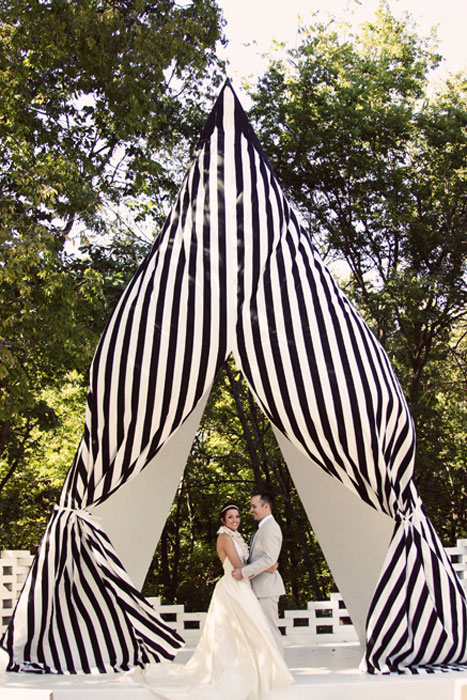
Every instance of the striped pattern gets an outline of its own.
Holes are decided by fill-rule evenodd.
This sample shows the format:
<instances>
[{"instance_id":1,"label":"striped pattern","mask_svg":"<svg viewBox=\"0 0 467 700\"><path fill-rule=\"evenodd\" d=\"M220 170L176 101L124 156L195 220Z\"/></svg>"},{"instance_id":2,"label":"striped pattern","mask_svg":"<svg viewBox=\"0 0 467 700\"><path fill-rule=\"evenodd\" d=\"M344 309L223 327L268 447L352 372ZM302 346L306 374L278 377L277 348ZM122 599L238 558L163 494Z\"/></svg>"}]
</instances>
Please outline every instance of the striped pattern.
<instances>
[{"instance_id":1,"label":"striped pattern","mask_svg":"<svg viewBox=\"0 0 467 700\"><path fill-rule=\"evenodd\" d=\"M88 512L57 507L48 527L15 612L14 629L7 630L5 647L10 654L10 666L8 670L56 673L104 673L143 665L153 660L170 659L174 657L173 650L183 646L183 641L176 633L154 614L153 608L133 585L118 559L106 535ZM21 649L21 658L14 662L18 645Z\"/></svg>"},{"instance_id":2,"label":"striped pattern","mask_svg":"<svg viewBox=\"0 0 467 700\"><path fill-rule=\"evenodd\" d=\"M455 670L465 670L467 663L466 631L467 627L467 603L465 593L448 557L423 509L422 503L412 483L404 512L399 512L396 517L397 525L386 559L386 565L376 591L369 614L367 630L366 668L371 672L393 672L408 669L414 673Z\"/></svg>"},{"instance_id":3,"label":"striped pattern","mask_svg":"<svg viewBox=\"0 0 467 700\"><path fill-rule=\"evenodd\" d=\"M290 207L228 82L215 105L171 214L150 255L127 288L101 340L92 365L85 434L3 644L10 654L10 669L76 673L124 669L154 659L170 658L183 641L156 616L132 585L110 543L90 511L153 461L163 445L191 413L232 351L255 397L275 427L310 459L372 506L394 518L395 531L368 618L366 668L371 672L460 667L467 662L467 600L422 506L412 481L415 446L414 428L402 392L384 351L332 279Z\"/></svg>"}]
</instances>

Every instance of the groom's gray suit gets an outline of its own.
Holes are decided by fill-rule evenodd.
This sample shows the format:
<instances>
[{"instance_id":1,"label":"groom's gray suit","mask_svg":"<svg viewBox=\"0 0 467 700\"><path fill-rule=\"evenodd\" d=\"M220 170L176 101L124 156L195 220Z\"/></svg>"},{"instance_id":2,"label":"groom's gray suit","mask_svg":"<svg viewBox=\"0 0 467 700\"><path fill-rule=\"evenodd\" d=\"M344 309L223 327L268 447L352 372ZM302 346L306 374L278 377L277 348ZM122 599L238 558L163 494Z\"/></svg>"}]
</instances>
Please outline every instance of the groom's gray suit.
<instances>
[{"instance_id":1,"label":"groom's gray suit","mask_svg":"<svg viewBox=\"0 0 467 700\"><path fill-rule=\"evenodd\" d=\"M252 539L248 564L241 569L242 577L250 579L252 588L260 603L274 633L275 638L280 648L282 647L281 635L278 629L278 604L279 596L285 593L285 589L281 576L278 571L271 573L267 572L268 568L278 561L282 543L282 535L280 527L272 515L259 522L258 528L254 534Z\"/></svg>"}]
</instances>

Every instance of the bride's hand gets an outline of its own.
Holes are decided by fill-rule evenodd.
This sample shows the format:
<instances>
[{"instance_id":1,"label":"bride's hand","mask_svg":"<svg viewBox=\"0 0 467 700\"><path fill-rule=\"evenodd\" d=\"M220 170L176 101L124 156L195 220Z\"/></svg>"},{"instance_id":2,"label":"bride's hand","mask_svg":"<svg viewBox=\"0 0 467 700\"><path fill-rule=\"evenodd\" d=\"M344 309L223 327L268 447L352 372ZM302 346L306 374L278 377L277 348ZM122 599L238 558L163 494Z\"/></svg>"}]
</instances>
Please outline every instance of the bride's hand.
<instances>
[{"instance_id":1,"label":"bride's hand","mask_svg":"<svg viewBox=\"0 0 467 700\"><path fill-rule=\"evenodd\" d=\"M266 570L269 573L274 573L277 571L279 564L278 566L278 562L277 562L271 566L271 567Z\"/></svg>"}]
</instances>

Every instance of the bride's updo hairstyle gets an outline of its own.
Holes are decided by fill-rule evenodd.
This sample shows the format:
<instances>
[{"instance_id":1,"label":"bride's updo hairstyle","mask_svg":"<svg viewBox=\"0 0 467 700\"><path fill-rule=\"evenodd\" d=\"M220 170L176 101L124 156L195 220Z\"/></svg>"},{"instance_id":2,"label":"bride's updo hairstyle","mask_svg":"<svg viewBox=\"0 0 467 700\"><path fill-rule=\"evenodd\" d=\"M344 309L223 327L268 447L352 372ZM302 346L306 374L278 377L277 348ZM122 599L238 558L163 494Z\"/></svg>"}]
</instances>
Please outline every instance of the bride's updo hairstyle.
<instances>
[{"instance_id":1,"label":"bride's updo hairstyle","mask_svg":"<svg viewBox=\"0 0 467 700\"><path fill-rule=\"evenodd\" d=\"M239 513L239 507L231 502L227 502L222 508L219 514L220 521L225 524L225 515L229 509L236 509Z\"/></svg>"}]
</instances>

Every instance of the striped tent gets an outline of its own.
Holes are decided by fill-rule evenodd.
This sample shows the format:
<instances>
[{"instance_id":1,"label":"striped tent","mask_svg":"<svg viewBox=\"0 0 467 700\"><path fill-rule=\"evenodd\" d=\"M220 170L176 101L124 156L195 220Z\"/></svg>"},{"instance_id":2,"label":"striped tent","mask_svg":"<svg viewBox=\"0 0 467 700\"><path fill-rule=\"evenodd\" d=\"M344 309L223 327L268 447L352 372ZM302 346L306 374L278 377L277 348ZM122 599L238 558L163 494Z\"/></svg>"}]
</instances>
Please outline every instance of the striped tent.
<instances>
[{"instance_id":1,"label":"striped tent","mask_svg":"<svg viewBox=\"0 0 467 700\"><path fill-rule=\"evenodd\" d=\"M61 673L104 673L171 658L184 641L159 618L132 582L95 512L97 507L113 498L121 487L155 463L168 441L189 421L207 395L218 370L231 353L255 397L272 424L282 444L290 446L309 465L337 480L371 509L390 518L392 535L367 618L365 667L371 672L459 668L467 663L467 599L423 507L412 480L415 451L414 427L404 397L385 352L335 283L289 205L228 81L215 105L171 213L152 250L124 292L101 339L92 363L84 435L2 644L9 654L9 670Z\"/></svg>"}]
</instances>

